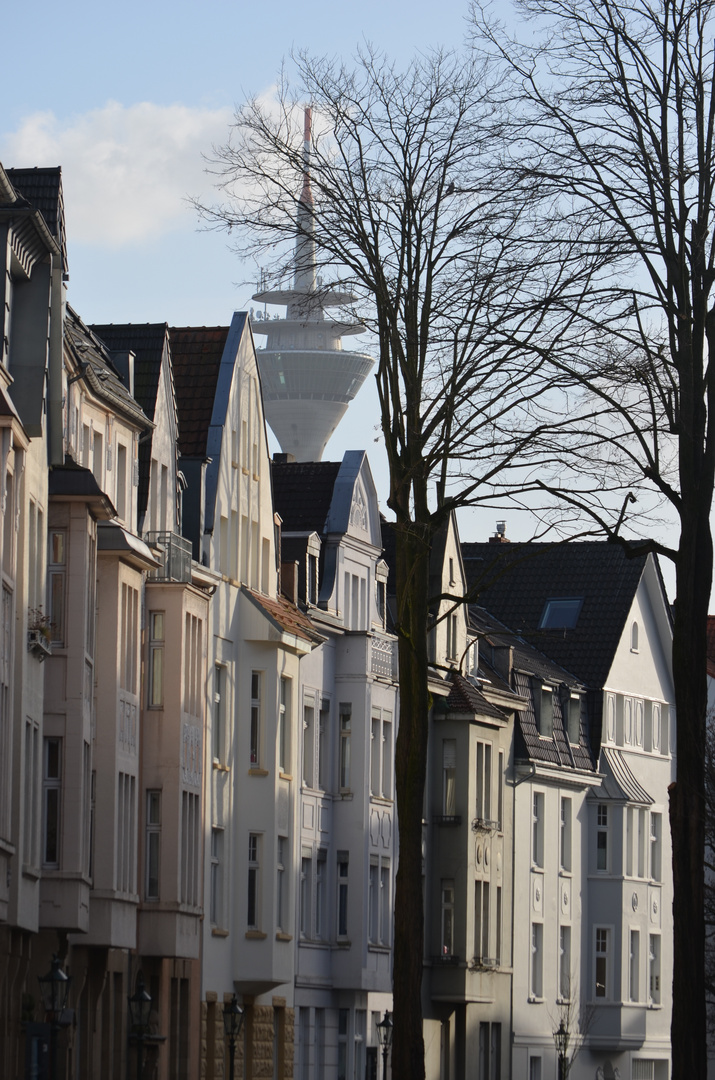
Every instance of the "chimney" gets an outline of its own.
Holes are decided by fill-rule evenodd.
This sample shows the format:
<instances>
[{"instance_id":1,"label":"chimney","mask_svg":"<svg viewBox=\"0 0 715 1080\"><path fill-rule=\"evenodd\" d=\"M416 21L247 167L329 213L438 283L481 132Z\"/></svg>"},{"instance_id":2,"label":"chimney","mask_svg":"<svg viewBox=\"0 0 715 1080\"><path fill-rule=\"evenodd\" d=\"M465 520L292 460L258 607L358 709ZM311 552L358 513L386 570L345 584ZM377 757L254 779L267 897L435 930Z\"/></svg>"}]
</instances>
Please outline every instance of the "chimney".
<instances>
[{"instance_id":1,"label":"chimney","mask_svg":"<svg viewBox=\"0 0 715 1080\"><path fill-rule=\"evenodd\" d=\"M496 521L496 531L494 535L489 537L489 543L491 544L510 543L505 534L506 532L506 521Z\"/></svg>"},{"instance_id":2,"label":"chimney","mask_svg":"<svg viewBox=\"0 0 715 1080\"><path fill-rule=\"evenodd\" d=\"M295 561L281 563L281 592L283 596L297 606L298 598L299 563Z\"/></svg>"}]
</instances>

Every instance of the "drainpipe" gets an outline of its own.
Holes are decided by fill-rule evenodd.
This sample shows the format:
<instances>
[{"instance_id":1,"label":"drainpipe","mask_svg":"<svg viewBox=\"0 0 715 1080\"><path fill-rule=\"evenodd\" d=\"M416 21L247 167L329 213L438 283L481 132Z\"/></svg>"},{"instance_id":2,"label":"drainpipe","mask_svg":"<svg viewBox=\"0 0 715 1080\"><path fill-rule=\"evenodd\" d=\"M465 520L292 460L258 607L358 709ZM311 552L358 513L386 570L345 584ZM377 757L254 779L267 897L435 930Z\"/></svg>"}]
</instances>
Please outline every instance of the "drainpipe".
<instances>
[{"instance_id":1,"label":"drainpipe","mask_svg":"<svg viewBox=\"0 0 715 1080\"><path fill-rule=\"evenodd\" d=\"M64 464L63 446L63 331L65 304L61 255L51 255L51 310L49 352L48 427L48 456L50 466Z\"/></svg>"}]
</instances>

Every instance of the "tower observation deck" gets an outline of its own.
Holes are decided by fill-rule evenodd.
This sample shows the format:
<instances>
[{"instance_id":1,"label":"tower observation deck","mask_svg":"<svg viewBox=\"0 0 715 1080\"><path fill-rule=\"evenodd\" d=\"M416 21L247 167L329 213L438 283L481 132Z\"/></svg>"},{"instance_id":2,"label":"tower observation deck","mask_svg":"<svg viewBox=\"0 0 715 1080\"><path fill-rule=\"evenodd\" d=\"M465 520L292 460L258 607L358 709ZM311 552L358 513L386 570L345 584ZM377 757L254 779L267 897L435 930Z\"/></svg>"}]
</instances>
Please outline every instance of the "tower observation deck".
<instances>
[{"instance_id":1,"label":"tower observation deck","mask_svg":"<svg viewBox=\"0 0 715 1080\"><path fill-rule=\"evenodd\" d=\"M313 228L313 205L309 169L311 130L311 110L306 108L304 131L304 180L298 208L298 220L292 288L260 291L252 296L255 301L268 305L281 305L287 309L285 318L266 318L262 321L252 320L253 334L266 336L266 346L256 351L262 383L265 415L284 453L290 453L299 461L320 461L328 441L373 366L374 360L367 354L342 350L342 337L363 333L365 327L356 322L332 320L326 312L331 308L348 306L353 299L350 293L320 288L316 275L315 248Z\"/></svg>"}]
</instances>

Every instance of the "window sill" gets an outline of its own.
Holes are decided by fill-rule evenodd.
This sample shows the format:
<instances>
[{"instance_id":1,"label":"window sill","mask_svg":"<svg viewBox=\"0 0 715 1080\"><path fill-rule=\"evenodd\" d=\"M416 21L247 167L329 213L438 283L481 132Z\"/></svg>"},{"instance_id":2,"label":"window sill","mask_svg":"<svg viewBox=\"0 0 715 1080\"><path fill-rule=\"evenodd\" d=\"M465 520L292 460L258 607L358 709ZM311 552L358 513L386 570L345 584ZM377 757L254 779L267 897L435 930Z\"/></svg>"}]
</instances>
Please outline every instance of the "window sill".
<instances>
[{"instance_id":1,"label":"window sill","mask_svg":"<svg viewBox=\"0 0 715 1080\"><path fill-rule=\"evenodd\" d=\"M41 876L41 873L39 869L28 865L23 865L22 870L23 877L27 878L34 881L40 880Z\"/></svg>"},{"instance_id":2,"label":"window sill","mask_svg":"<svg viewBox=\"0 0 715 1080\"><path fill-rule=\"evenodd\" d=\"M211 930L212 937L223 938L227 938L229 935L229 931L216 926L213 926Z\"/></svg>"},{"instance_id":3,"label":"window sill","mask_svg":"<svg viewBox=\"0 0 715 1080\"><path fill-rule=\"evenodd\" d=\"M218 759L214 758L212 764L212 766L215 771L226 772L226 773L230 772L230 766L219 761Z\"/></svg>"},{"instance_id":4,"label":"window sill","mask_svg":"<svg viewBox=\"0 0 715 1080\"><path fill-rule=\"evenodd\" d=\"M245 938L248 940L263 940L267 939L267 934L261 931L254 929L252 929L245 932Z\"/></svg>"},{"instance_id":5,"label":"window sill","mask_svg":"<svg viewBox=\"0 0 715 1080\"><path fill-rule=\"evenodd\" d=\"M539 1005L544 1004L544 997L537 997L530 994L527 1000L528 1004Z\"/></svg>"},{"instance_id":6,"label":"window sill","mask_svg":"<svg viewBox=\"0 0 715 1080\"><path fill-rule=\"evenodd\" d=\"M248 771L249 776L262 777L266 777L270 774L268 770L256 767L251 767Z\"/></svg>"},{"instance_id":7,"label":"window sill","mask_svg":"<svg viewBox=\"0 0 715 1080\"><path fill-rule=\"evenodd\" d=\"M368 952L379 954L383 954L387 955L391 952L390 946L384 944L376 943L368 943L367 950L368 948Z\"/></svg>"},{"instance_id":8,"label":"window sill","mask_svg":"<svg viewBox=\"0 0 715 1080\"><path fill-rule=\"evenodd\" d=\"M335 947L341 949L347 949L351 948L351 940L344 938L340 938L336 940Z\"/></svg>"},{"instance_id":9,"label":"window sill","mask_svg":"<svg viewBox=\"0 0 715 1080\"><path fill-rule=\"evenodd\" d=\"M293 781L293 775L285 772L281 770L279 773L279 778L283 780L289 781Z\"/></svg>"},{"instance_id":10,"label":"window sill","mask_svg":"<svg viewBox=\"0 0 715 1080\"><path fill-rule=\"evenodd\" d=\"M289 942L293 940L293 935L280 931L275 934L276 941Z\"/></svg>"}]
</instances>

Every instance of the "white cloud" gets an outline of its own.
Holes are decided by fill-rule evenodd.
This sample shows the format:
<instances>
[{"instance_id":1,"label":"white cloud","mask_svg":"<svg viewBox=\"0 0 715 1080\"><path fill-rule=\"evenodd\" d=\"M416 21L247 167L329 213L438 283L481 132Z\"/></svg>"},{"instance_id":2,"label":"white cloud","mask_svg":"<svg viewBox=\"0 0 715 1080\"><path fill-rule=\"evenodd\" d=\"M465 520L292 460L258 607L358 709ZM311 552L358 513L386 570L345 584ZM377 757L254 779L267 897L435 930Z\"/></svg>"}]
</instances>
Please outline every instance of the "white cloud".
<instances>
[{"instance_id":1,"label":"white cloud","mask_svg":"<svg viewBox=\"0 0 715 1080\"><path fill-rule=\"evenodd\" d=\"M206 175L202 154L210 154L212 145L226 141L233 113L230 108L209 110L178 105L162 106L146 102L128 107L109 101L104 107L61 121L51 110L27 116L16 131L0 136L0 155L4 166L62 166L68 233L72 241L99 247L121 247L156 238L176 229L197 227L195 211L186 204L186 196L204 193L210 197L211 179Z\"/></svg>"}]
</instances>

